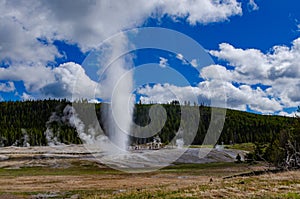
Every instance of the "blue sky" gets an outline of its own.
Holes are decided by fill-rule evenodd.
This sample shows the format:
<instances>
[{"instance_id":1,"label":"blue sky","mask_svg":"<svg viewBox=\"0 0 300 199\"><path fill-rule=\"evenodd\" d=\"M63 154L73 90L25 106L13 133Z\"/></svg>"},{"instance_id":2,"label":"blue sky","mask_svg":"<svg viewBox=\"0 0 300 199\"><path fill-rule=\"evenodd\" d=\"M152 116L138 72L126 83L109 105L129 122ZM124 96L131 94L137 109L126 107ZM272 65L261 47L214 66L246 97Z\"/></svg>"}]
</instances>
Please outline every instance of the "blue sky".
<instances>
[{"instance_id":1,"label":"blue sky","mask_svg":"<svg viewBox=\"0 0 300 199\"><path fill-rule=\"evenodd\" d=\"M95 98L87 89L97 87L96 78L98 69L90 66L88 61L84 62L93 50L104 40L121 31L142 27L159 27L174 30L184 34L199 43L214 62L209 64L201 59L187 62L187 55L180 52L171 52L155 49L140 49L121 57L119 61L131 58L127 63L137 68L142 65L147 64L140 72L136 71L133 81L137 84L143 82L148 84L134 86L137 100L141 99L146 103L154 102L163 103L179 97L186 101L192 100L195 95L199 102L210 104L213 99L220 99L221 86L225 92L226 107L251 112L266 114L293 115L300 103L300 2L296 0L281 1L245 0L241 1L229 0L212 3L210 0L196 1L154 1L150 3L145 1L136 2L132 1L113 2L105 1L79 1L51 1L25 1L15 2L1 0L0 5L0 10L3 15L0 19L0 95L1 101L52 98L72 98L74 82L78 75L83 79L79 89L88 98L102 99L101 95ZM95 92L104 93L100 85L99 91Z\"/></svg>"}]
</instances>

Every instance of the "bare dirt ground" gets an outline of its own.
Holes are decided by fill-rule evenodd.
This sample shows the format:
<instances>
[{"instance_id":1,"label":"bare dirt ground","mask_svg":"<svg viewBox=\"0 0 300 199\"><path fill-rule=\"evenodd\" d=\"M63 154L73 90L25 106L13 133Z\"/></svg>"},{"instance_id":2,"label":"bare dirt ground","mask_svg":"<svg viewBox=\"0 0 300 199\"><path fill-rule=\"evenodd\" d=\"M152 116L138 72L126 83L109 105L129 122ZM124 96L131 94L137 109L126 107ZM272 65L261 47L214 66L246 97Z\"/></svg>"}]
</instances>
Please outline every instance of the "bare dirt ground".
<instances>
[{"instance_id":1,"label":"bare dirt ground","mask_svg":"<svg viewBox=\"0 0 300 199\"><path fill-rule=\"evenodd\" d=\"M35 148L29 150L37 150L37 152L28 153L28 151L14 148L13 150L4 149L0 151L1 155L0 160L0 198L101 198L300 198L300 171L292 171L274 174L271 173L258 176L242 177L237 177L228 179L224 179L224 177L255 170L263 170L268 167L260 164L256 165L238 164L230 162L201 164L190 163L186 164L175 164L157 171L146 173L125 173L120 171L114 170L92 160L88 154L81 152L74 153L74 151L66 152L54 152L47 149L43 152Z\"/></svg>"}]
</instances>

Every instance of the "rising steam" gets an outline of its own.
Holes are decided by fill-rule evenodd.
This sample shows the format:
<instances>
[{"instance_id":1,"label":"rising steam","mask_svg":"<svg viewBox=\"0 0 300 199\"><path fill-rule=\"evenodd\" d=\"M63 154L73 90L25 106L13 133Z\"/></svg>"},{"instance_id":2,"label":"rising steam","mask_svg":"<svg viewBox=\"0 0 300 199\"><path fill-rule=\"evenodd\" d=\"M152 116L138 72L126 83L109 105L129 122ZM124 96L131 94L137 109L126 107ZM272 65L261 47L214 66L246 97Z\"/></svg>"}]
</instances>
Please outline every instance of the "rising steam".
<instances>
[{"instance_id":1,"label":"rising steam","mask_svg":"<svg viewBox=\"0 0 300 199\"><path fill-rule=\"evenodd\" d=\"M94 143L93 142L95 133L90 128L86 134L85 130L85 126L81 119L78 116L78 115L73 107L69 105L68 105L64 108L62 116L58 116L56 112L52 113L52 114L49 119L49 120L46 124L47 129L44 133L47 141L48 146L64 145L63 144L61 140L59 140L59 130L58 128L55 135L51 126L53 122L59 123L66 124L76 129L77 132L80 139L84 142L88 144Z\"/></svg>"},{"instance_id":2,"label":"rising steam","mask_svg":"<svg viewBox=\"0 0 300 199\"><path fill-rule=\"evenodd\" d=\"M81 119L78 116L73 106L68 105L64 108L63 112L64 116L63 115L62 120L64 123L68 123L71 126L75 128L77 132L80 139L84 142L88 144L92 144L94 140L93 131L89 131L89 134L85 133L85 126Z\"/></svg>"},{"instance_id":3,"label":"rising steam","mask_svg":"<svg viewBox=\"0 0 300 199\"><path fill-rule=\"evenodd\" d=\"M125 57L118 58L126 51L128 43L126 35L122 35L108 44L108 46L103 53L101 63L109 63L109 65L103 66L102 70L101 70L99 75L104 77L100 83L101 85L101 91L103 94L103 100L110 102L110 106L102 112L102 116L107 119L105 124L105 128L109 137L113 144L123 151L126 151L128 147L128 135L131 130L133 109L134 107L134 100L131 93L133 88L133 75L130 69L132 67L131 58Z\"/></svg>"},{"instance_id":4,"label":"rising steam","mask_svg":"<svg viewBox=\"0 0 300 199\"><path fill-rule=\"evenodd\" d=\"M59 141L58 140L59 134L59 130L58 130L56 135L55 135L51 126L54 122L60 123L61 121L61 117L58 116L56 112L53 112L50 117L49 119L46 123L46 131L44 133L45 137L47 141L48 146L53 146L60 145L64 144Z\"/></svg>"}]
</instances>

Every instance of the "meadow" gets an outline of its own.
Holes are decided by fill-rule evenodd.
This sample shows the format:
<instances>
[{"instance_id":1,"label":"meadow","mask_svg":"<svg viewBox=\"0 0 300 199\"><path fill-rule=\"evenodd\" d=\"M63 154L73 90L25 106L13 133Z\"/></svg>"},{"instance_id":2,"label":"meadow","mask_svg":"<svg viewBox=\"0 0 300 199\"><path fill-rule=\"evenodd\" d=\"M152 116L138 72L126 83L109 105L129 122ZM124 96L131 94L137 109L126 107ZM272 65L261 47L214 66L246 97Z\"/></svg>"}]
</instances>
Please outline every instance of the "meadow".
<instances>
[{"instance_id":1,"label":"meadow","mask_svg":"<svg viewBox=\"0 0 300 199\"><path fill-rule=\"evenodd\" d=\"M26 166L20 168L6 167L0 169L0 198L88 198L92 199L97 198L300 198L300 171L289 171L277 173L267 173L256 176L230 177L242 173L248 173L255 170L264 170L269 167L261 163L250 165L243 163L238 164L233 162L225 163L191 164L174 164L159 170L147 173L127 173L112 169L106 166L93 161L82 160L75 158L68 159L45 159L39 163L42 165ZM55 164L46 164L47 161L55 162ZM9 161L17 161L19 160L13 159Z\"/></svg>"}]
</instances>

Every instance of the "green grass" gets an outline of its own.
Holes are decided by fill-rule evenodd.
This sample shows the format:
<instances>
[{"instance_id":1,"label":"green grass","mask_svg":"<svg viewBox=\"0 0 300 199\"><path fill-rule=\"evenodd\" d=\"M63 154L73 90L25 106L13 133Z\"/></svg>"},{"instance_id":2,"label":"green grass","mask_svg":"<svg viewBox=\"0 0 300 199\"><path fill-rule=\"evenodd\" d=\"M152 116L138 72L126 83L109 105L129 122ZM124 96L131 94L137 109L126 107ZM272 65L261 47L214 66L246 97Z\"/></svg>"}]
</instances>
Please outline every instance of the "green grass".
<instances>
[{"instance_id":1,"label":"green grass","mask_svg":"<svg viewBox=\"0 0 300 199\"><path fill-rule=\"evenodd\" d=\"M52 175L90 175L111 174L121 174L121 172L120 171L109 168L99 168L96 163L89 162L89 163L82 164L82 163L83 162L80 161L72 163L71 167L67 168L60 168L38 167L24 167L17 169L12 169L0 168L0 177L11 176L36 176L45 175L43 176Z\"/></svg>"},{"instance_id":2,"label":"green grass","mask_svg":"<svg viewBox=\"0 0 300 199\"><path fill-rule=\"evenodd\" d=\"M281 195L283 197L281 198L292 199L300 199L300 194L299 193L289 192L289 193Z\"/></svg>"},{"instance_id":3,"label":"green grass","mask_svg":"<svg viewBox=\"0 0 300 199\"><path fill-rule=\"evenodd\" d=\"M222 177L230 175L243 171L243 172L248 171L247 165L243 164L239 164L230 162L220 162L218 163L195 164L177 164L170 166L164 168L160 170L160 172L165 173L174 173L182 175L204 176L211 176ZM227 170L223 170L226 168L231 168L230 172Z\"/></svg>"},{"instance_id":4,"label":"green grass","mask_svg":"<svg viewBox=\"0 0 300 199\"><path fill-rule=\"evenodd\" d=\"M228 145L224 145L226 149L232 149L243 150L251 152L254 151L255 147L255 144L251 143L242 143L240 144ZM189 148L212 148L215 146L211 145L190 145Z\"/></svg>"},{"instance_id":5,"label":"green grass","mask_svg":"<svg viewBox=\"0 0 300 199\"><path fill-rule=\"evenodd\" d=\"M253 152L255 148L255 144L251 143L240 143L242 144L227 145L225 145L225 148L228 149L233 149L242 150L246 151Z\"/></svg>"},{"instance_id":6,"label":"green grass","mask_svg":"<svg viewBox=\"0 0 300 199\"><path fill-rule=\"evenodd\" d=\"M215 146L211 145L190 145L189 148L212 148Z\"/></svg>"},{"instance_id":7,"label":"green grass","mask_svg":"<svg viewBox=\"0 0 300 199\"><path fill-rule=\"evenodd\" d=\"M228 163L189 164L175 164L150 173L130 174L108 168L99 167L96 162L74 161L69 168L57 168L31 167L16 169L0 169L0 178L7 179L16 176L36 176L59 175L83 175L106 176L110 179L113 174L117 177L126 178L126 176L142 177L146 178L156 174L167 174L166 176L173 176L177 179L178 176L200 176L201 180L203 176L213 177L213 182L202 183L198 182L181 186L181 180L173 184L158 184L142 187L126 187L128 188L119 187L119 189L124 189L124 193L113 187L104 189L88 187L86 190L74 187L74 189L55 192L58 196L52 198L69 198L77 194L82 198L92 199L101 198L120 198L118 199L132 198L207 198L207 196L201 196L201 193L205 192L209 194L220 188L218 197L225 193L224 197L235 198L239 197L230 195L242 192L248 193L252 192L251 188L253 187L255 191L255 195L250 196L249 198L283 198L300 199L300 194L297 190L297 184L300 184L299 178L285 178L269 181L269 176L261 178L260 176L248 177L240 177L228 179L216 178L214 177L222 177L234 174L247 171L248 165L244 164ZM40 192L4 192L0 193L0 198L4 198L8 195L17 198L31 198L36 195L41 194L53 194L50 189L49 192L42 191ZM291 187L292 189L279 190L282 185ZM277 187L277 193L272 192L272 187ZM266 190L266 193L259 193L260 189ZM232 191L235 188L238 192Z\"/></svg>"},{"instance_id":8,"label":"green grass","mask_svg":"<svg viewBox=\"0 0 300 199\"><path fill-rule=\"evenodd\" d=\"M43 195L49 195L51 199L55 199L70 198L75 195L79 195L79 198L102 198L99 196L108 195L113 195L113 194L115 190L107 190L104 189L100 190L75 190L71 191L55 192L47 191L49 192L10 192L8 193L4 192L0 192L0 198L4 197L8 195L12 196L16 198L34 198L34 196ZM53 196L56 195L58 196Z\"/></svg>"},{"instance_id":9,"label":"green grass","mask_svg":"<svg viewBox=\"0 0 300 199\"><path fill-rule=\"evenodd\" d=\"M131 175L133 174L123 172L106 167L104 168L99 168L96 163L88 163L82 164L82 162L75 162L68 168L60 168L38 167L24 167L17 169L12 169L0 168L0 177L6 177L29 176L37 176L44 175L42 176L57 175L100 175L113 174L125 176L127 175ZM223 176L228 175L227 171L223 171L224 168L234 168L243 170L247 169L245 164L240 164L225 162L221 162L219 163L195 164L175 164L147 174L148 175L159 173L173 173L185 175L200 175L200 176L209 174L213 176ZM146 175L143 173L137 173L133 175Z\"/></svg>"}]
</instances>

